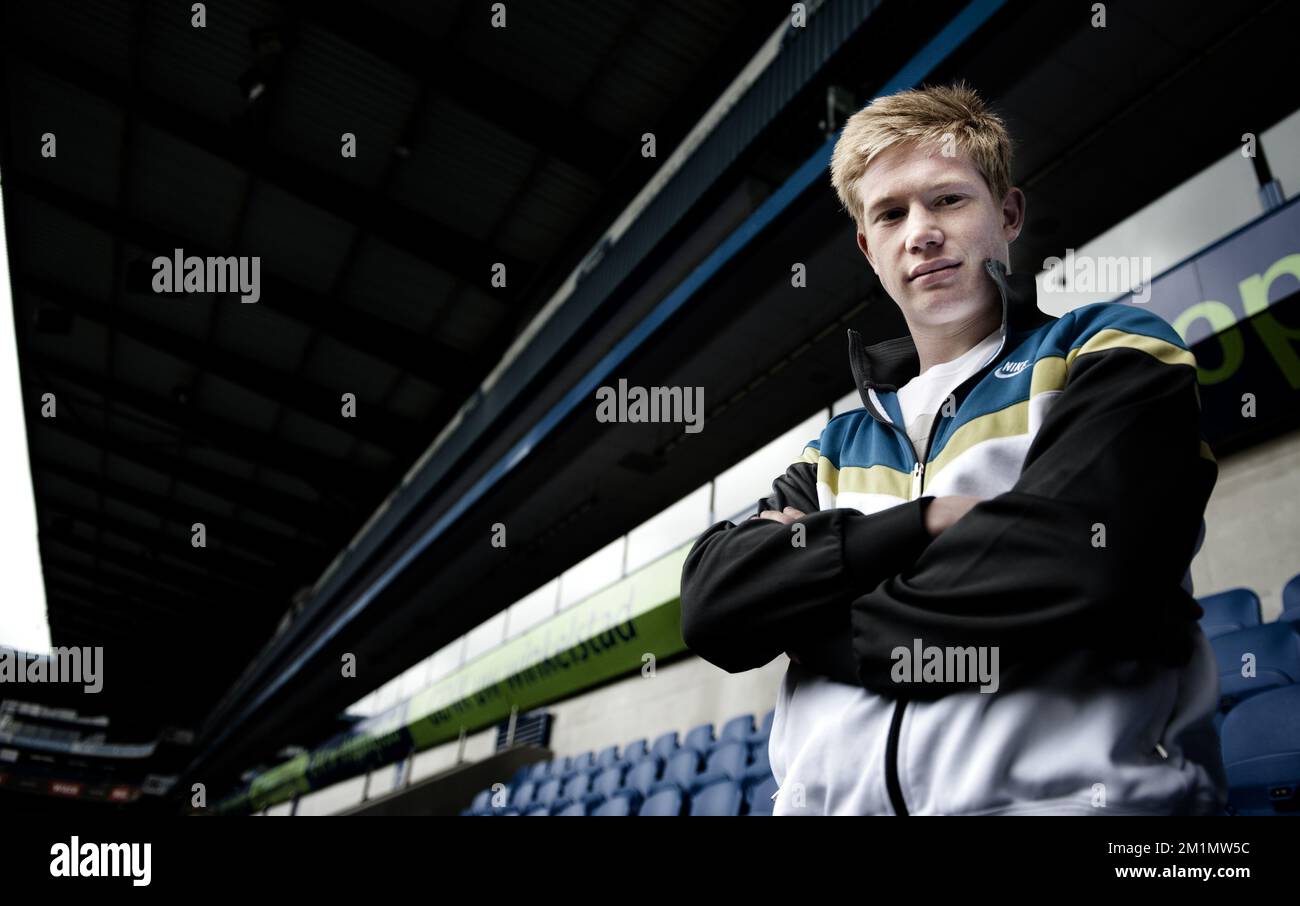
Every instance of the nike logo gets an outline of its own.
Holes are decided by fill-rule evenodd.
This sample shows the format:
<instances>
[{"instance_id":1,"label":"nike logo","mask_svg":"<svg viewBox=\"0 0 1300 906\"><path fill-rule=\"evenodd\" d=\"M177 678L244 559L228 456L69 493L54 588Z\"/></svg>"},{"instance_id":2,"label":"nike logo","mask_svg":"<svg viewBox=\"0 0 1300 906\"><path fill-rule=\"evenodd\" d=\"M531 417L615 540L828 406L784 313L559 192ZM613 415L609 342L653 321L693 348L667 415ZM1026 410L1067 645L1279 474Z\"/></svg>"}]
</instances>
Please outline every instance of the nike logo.
<instances>
[{"instance_id":1,"label":"nike logo","mask_svg":"<svg viewBox=\"0 0 1300 906\"><path fill-rule=\"evenodd\" d=\"M1001 379L1005 379L1014 377L1021 373L1030 364L1028 360L1014 362L1005 362L994 372L994 376Z\"/></svg>"}]
</instances>

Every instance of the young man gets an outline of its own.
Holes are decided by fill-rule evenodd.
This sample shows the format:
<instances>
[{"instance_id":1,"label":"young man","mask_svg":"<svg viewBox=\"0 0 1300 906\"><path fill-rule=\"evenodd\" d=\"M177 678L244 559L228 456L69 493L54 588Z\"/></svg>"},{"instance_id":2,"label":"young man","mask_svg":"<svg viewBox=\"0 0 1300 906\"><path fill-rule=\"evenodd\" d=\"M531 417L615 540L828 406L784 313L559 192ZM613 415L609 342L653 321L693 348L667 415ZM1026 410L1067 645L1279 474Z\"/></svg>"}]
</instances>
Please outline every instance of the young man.
<instances>
[{"instance_id":1,"label":"young man","mask_svg":"<svg viewBox=\"0 0 1300 906\"><path fill-rule=\"evenodd\" d=\"M792 658L779 693L768 753L778 785L775 814L1207 814L1221 811L1227 791L1212 721L1218 698L1217 670L1191 592L1189 565L1203 537L1202 515L1218 470L1200 431L1195 359L1166 322L1134 305L1097 303L1054 318L1037 309L1032 274L1008 274L1009 248L1024 224L1025 196L1010 184L1010 142L1003 125L974 92L960 85L911 91L879 99L849 119L831 159L833 187L857 223L857 244L904 316L910 335L865 347L858 332L849 330L850 363L863 407L833 418L742 524L716 523L697 540L684 566L681 595L683 638L695 653L732 673L763 666L785 650Z\"/></svg>"}]
</instances>

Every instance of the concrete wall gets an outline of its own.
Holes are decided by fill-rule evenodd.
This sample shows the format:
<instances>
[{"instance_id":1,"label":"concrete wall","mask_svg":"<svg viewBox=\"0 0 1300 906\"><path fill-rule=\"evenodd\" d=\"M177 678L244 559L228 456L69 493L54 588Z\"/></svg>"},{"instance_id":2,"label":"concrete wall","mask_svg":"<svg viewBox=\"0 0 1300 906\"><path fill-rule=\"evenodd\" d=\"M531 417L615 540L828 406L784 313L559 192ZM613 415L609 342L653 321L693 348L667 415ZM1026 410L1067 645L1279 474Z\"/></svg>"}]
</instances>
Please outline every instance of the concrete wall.
<instances>
[{"instance_id":1,"label":"concrete wall","mask_svg":"<svg viewBox=\"0 0 1300 906\"><path fill-rule=\"evenodd\" d=\"M1286 582L1300 571L1300 431L1295 431L1232 455L1219 458L1220 474L1206 512L1206 535L1201 551L1192 564L1194 590L1198 597L1239 586L1251 587L1260 597L1265 621L1275 619L1281 608L1281 589Z\"/></svg>"},{"instance_id":2,"label":"concrete wall","mask_svg":"<svg viewBox=\"0 0 1300 906\"><path fill-rule=\"evenodd\" d=\"M777 691L789 661L784 654L764 667L735 676L691 655L670 664L658 666L654 676L637 675L576 698L549 707L556 716L550 746L559 755L573 755L617 744L621 750L627 743L644 737L649 742L666 731L677 730L682 738L693 726L712 721L717 731L726 720L744 713L753 714L756 724L775 706Z\"/></svg>"}]
</instances>

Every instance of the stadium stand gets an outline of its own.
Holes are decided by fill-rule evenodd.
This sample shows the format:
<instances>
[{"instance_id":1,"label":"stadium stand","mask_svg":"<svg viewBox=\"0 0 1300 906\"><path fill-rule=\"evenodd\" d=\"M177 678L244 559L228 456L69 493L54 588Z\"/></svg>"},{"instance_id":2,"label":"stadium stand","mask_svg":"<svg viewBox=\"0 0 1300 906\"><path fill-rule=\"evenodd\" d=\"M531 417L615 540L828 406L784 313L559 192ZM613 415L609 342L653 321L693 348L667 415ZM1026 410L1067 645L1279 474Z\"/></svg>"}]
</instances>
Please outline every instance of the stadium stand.
<instances>
[{"instance_id":1,"label":"stadium stand","mask_svg":"<svg viewBox=\"0 0 1300 906\"><path fill-rule=\"evenodd\" d=\"M508 805L492 807L493 789L481 790L460 814L466 816L770 816L776 787L766 751L775 711L768 711L757 731L751 714L728 719L716 740L712 723L691 728L680 745L677 730L660 735L649 748L643 738L626 744L620 757L616 746L543 762L521 769L498 797Z\"/></svg>"}]
</instances>

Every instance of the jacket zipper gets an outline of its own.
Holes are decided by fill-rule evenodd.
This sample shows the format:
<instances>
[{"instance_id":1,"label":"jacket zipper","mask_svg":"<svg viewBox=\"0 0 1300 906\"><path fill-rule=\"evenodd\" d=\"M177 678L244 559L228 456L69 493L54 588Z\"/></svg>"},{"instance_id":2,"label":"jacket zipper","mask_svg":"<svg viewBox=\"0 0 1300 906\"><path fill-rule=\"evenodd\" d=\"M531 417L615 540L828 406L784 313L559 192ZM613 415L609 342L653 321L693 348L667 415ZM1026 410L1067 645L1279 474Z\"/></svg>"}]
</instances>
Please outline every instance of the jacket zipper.
<instances>
[{"instance_id":1,"label":"jacket zipper","mask_svg":"<svg viewBox=\"0 0 1300 906\"><path fill-rule=\"evenodd\" d=\"M901 727L907 700L900 696L896 700L887 739L886 752L886 785L891 804L896 816L909 816L902 789L898 769L898 751L901 734ZM910 500L920 499L924 484L925 464L930 452L938 424L942 420L937 412L936 417L931 424L924 451L918 457L912 472ZM908 437L909 448L912 443Z\"/></svg>"},{"instance_id":2,"label":"jacket zipper","mask_svg":"<svg viewBox=\"0 0 1300 906\"><path fill-rule=\"evenodd\" d=\"M898 755L903 717L908 702L906 698L900 696L896 701L887 738L886 753L886 785L891 804L897 816L909 816L898 771ZM923 491L926 463L930 455L937 427L942 420L941 414L937 413L931 424L924 452L918 457L911 476L910 500L920 499ZM1001 358L1009 333L1009 326L1004 319L1003 336L997 352L976 373L971 375L952 391L954 395L961 391L968 383L982 379L989 365ZM905 432L894 426L899 431L906 436ZM909 448L912 443L908 437Z\"/></svg>"}]
</instances>

